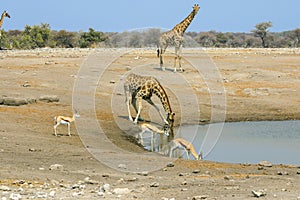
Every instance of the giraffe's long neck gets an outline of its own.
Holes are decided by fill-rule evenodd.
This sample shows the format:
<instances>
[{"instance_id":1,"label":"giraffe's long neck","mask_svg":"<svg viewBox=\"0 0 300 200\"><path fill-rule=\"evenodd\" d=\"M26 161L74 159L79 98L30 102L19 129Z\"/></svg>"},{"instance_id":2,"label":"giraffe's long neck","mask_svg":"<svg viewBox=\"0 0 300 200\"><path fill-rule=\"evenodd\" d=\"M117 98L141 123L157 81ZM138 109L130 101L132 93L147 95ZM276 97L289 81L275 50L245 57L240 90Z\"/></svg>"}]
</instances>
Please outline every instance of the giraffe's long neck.
<instances>
[{"instance_id":1,"label":"giraffe's long neck","mask_svg":"<svg viewBox=\"0 0 300 200\"><path fill-rule=\"evenodd\" d=\"M173 28L173 30L177 32L181 35L183 35L186 30L191 23L197 13L196 9L195 11L194 9L188 16Z\"/></svg>"},{"instance_id":2,"label":"giraffe's long neck","mask_svg":"<svg viewBox=\"0 0 300 200\"><path fill-rule=\"evenodd\" d=\"M0 30L2 27L2 25L5 17L3 12L3 14L1 15L0 24Z\"/></svg>"},{"instance_id":3,"label":"giraffe's long neck","mask_svg":"<svg viewBox=\"0 0 300 200\"><path fill-rule=\"evenodd\" d=\"M167 95L165 91L162 86L159 83L155 85L153 89L154 89L153 93L157 95L161 101L162 104L165 111L170 114L171 112L172 114L172 109L171 109L169 100Z\"/></svg>"}]
</instances>

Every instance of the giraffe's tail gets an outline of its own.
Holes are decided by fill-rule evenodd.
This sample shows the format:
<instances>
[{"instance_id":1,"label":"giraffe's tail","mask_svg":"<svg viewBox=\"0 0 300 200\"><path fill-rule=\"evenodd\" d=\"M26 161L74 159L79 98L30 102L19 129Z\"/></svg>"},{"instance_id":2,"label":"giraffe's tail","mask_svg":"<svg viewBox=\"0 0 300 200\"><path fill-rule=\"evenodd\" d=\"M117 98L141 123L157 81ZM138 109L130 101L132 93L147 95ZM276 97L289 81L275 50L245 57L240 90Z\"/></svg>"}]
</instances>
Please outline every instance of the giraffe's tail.
<instances>
[{"instance_id":1,"label":"giraffe's tail","mask_svg":"<svg viewBox=\"0 0 300 200\"><path fill-rule=\"evenodd\" d=\"M158 48L157 51L157 57L161 56L160 55L160 48Z\"/></svg>"}]
</instances>

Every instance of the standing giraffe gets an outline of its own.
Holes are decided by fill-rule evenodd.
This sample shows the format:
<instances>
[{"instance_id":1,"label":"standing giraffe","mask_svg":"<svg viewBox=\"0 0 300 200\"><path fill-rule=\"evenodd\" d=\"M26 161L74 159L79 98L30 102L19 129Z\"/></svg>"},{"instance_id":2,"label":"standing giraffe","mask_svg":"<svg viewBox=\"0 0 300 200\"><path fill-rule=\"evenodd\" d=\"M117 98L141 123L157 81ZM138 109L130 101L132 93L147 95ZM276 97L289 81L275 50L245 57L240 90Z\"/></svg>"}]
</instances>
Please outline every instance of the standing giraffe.
<instances>
[{"instance_id":1,"label":"standing giraffe","mask_svg":"<svg viewBox=\"0 0 300 200\"><path fill-rule=\"evenodd\" d=\"M0 23L0 39L2 34L2 33L1 29L3 24L4 18L6 17L10 18L10 15L5 11L4 11L1 16Z\"/></svg>"},{"instance_id":2,"label":"standing giraffe","mask_svg":"<svg viewBox=\"0 0 300 200\"><path fill-rule=\"evenodd\" d=\"M160 59L160 66L163 71L166 69L163 65L163 54L165 53L166 49L169 45L174 45L175 47L175 53L174 68L174 72L176 72L176 61L178 58L179 66L180 70L183 71L181 64L182 44L184 39L183 37L184 33L194 18L200 8L197 3L195 4L191 13L182 21L169 31L165 32L160 36L159 43L159 48L157 51L157 55Z\"/></svg>"},{"instance_id":3,"label":"standing giraffe","mask_svg":"<svg viewBox=\"0 0 300 200\"><path fill-rule=\"evenodd\" d=\"M126 79L124 85L124 89L126 98L126 102L130 121L137 123L138 119L141 119L140 115L142 108L142 99L143 99L153 106L159 113L161 117L164 121L166 126L167 124L170 128L170 137L174 138L173 129L174 119L175 113L173 113L170 105L168 97L164 89L161 85L157 79L151 76L144 76L133 74L129 74ZM164 118L160 110L157 105L155 105L151 98L154 93L160 100L162 104L164 109L167 113L167 119ZM130 112L130 104L132 104L137 114L134 122ZM138 109L136 104L138 101Z\"/></svg>"}]
</instances>

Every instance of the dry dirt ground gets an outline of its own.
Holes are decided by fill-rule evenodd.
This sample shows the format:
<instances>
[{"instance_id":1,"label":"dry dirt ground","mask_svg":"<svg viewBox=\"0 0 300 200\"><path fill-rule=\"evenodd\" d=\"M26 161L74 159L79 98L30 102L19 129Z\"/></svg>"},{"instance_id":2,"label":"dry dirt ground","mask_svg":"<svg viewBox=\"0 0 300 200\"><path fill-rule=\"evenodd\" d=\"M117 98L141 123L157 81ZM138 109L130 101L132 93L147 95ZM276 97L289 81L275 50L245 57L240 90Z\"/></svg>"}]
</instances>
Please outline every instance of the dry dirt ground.
<instances>
[{"instance_id":1,"label":"dry dirt ground","mask_svg":"<svg viewBox=\"0 0 300 200\"><path fill-rule=\"evenodd\" d=\"M8 97L37 99L35 103L19 106L0 105L0 200L10 199L168 199L254 199L253 190L259 193L261 199L300 199L300 167L295 165L241 164L220 163L204 160L199 161L178 159L171 160L155 153L148 154L171 164L159 167L155 170L136 173L128 171L130 163L138 160L135 156L123 158L114 151L105 153L112 160L121 164L116 167L107 166L91 153L89 145L81 142L78 124L71 126L72 137L67 136L67 128L62 126L58 128L59 136L55 138L53 128L53 116L58 115L72 116L72 109L77 109L82 116L76 120L80 123L90 105L72 108L72 100L76 81L88 81L94 72L98 78L96 84L92 85L93 94L80 90L81 98L91 96L95 97L94 115L106 137L103 141L108 140L123 150L136 153L145 154L144 150L135 141L132 136L140 130L128 120L122 83L125 74L132 72L156 76L165 88L176 116L176 128L183 124L211 123L221 121L282 120L300 120L300 49L184 49L183 64L185 71L176 73L170 70L173 64L173 56L169 51L165 56L165 65L170 68L164 72L159 69L158 60L155 54L155 49L135 49L131 50L117 49L40 49L31 51L0 51L1 100ZM154 110L144 103L142 117L160 124L163 123ZM100 71L95 68L79 74L81 67L102 62L108 63ZM37 100L41 95L55 95L59 97L59 102L44 102ZM96 131L86 120L83 135ZM102 60L95 62L90 54L96 53ZM158 165L150 158L145 161L150 166ZM195 101L189 101L190 94ZM120 55L116 58L110 55Z\"/></svg>"}]
</instances>

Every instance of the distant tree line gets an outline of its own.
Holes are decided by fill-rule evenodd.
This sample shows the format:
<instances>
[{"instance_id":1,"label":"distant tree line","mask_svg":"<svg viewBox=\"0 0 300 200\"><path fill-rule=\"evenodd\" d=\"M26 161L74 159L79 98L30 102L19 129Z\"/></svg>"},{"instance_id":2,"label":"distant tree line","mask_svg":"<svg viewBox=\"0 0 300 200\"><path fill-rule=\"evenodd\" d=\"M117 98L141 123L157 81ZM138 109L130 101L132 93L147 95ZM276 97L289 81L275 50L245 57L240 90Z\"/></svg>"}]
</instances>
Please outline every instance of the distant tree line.
<instances>
[{"instance_id":1,"label":"distant tree line","mask_svg":"<svg viewBox=\"0 0 300 200\"><path fill-rule=\"evenodd\" d=\"M30 49L47 47L56 48L73 48L77 47L82 48L109 47L132 47L136 48L147 47L157 47L159 37L162 32L160 29L154 28L119 33L115 32L107 32L107 33L96 31L91 28L86 32L72 32L64 30L56 31L51 29L49 24L44 23L32 26L26 25L23 31L17 30L10 30L6 32L2 30L2 36L0 40L0 45L2 48L13 49ZM269 32L269 28L273 26L271 22L263 22L256 25L254 30L248 33L236 33L228 32L226 33L214 31L202 32L186 32L184 47L227 47L234 48L238 47L249 48L260 47L279 48L300 47L300 28L293 30L281 32Z\"/></svg>"}]
</instances>

